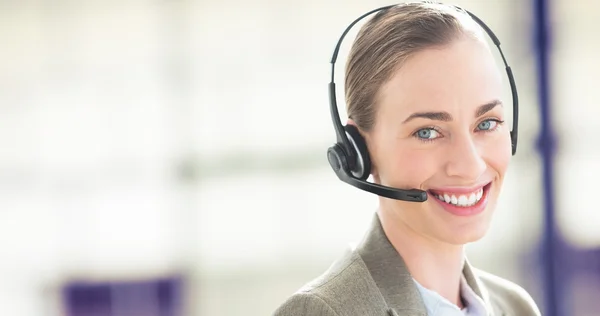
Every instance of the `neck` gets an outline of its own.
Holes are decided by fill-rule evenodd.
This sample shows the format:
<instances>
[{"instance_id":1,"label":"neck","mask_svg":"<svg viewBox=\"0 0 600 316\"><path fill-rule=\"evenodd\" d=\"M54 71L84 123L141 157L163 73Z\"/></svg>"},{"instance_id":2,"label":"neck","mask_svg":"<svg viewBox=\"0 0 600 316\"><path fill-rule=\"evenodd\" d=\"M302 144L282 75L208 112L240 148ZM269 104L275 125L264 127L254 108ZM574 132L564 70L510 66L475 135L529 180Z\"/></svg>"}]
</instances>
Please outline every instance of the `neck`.
<instances>
[{"instance_id":1,"label":"neck","mask_svg":"<svg viewBox=\"0 0 600 316\"><path fill-rule=\"evenodd\" d=\"M393 211L380 208L378 214L386 235L393 246L403 259L412 277L424 287L437 293L459 307L463 307L460 295L460 280L464 264L464 249L462 245L454 245L442 242L420 234L412 229L396 217Z\"/></svg>"}]
</instances>

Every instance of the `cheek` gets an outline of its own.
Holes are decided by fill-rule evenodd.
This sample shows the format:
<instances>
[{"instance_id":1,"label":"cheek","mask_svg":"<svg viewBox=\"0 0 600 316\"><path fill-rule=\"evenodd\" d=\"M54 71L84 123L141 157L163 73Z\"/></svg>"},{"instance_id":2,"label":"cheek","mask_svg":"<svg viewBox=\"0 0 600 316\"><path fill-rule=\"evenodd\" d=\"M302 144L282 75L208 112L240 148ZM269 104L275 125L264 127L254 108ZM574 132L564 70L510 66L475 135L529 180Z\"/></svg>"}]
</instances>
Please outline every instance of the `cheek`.
<instances>
[{"instance_id":1,"label":"cheek","mask_svg":"<svg viewBox=\"0 0 600 316\"><path fill-rule=\"evenodd\" d=\"M503 136L487 146L483 148L484 152L484 156L487 164L491 168L498 172L501 178L503 178L506 171L510 162L512 156L511 149L511 143L510 136L505 137Z\"/></svg>"},{"instance_id":2,"label":"cheek","mask_svg":"<svg viewBox=\"0 0 600 316\"><path fill-rule=\"evenodd\" d=\"M392 148L382 155L383 163L380 176L382 184L402 188L417 188L428 179L432 177L439 169L439 159L426 150L414 150L414 148L407 148L399 146L400 147Z\"/></svg>"}]
</instances>

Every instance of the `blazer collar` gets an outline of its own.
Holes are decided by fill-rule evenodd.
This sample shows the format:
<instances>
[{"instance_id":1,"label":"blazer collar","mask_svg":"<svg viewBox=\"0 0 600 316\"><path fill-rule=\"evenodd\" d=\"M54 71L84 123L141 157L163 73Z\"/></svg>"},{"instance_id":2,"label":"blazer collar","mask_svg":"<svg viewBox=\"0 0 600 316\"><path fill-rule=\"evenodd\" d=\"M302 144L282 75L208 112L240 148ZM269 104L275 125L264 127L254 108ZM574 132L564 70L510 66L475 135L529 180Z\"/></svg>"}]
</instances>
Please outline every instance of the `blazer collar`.
<instances>
[{"instance_id":1,"label":"blazer collar","mask_svg":"<svg viewBox=\"0 0 600 316\"><path fill-rule=\"evenodd\" d=\"M481 279L476 276L474 269L469 262L466 257L463 269L463 274L468 284L471 288L483 301L486 307L487 312L488 316L494 316L494 310L491 304L491 301L489 293L486 288L482 283Z\"/></svg>"},{"instance_id":2,"label":"blazer collar","mask_svg":"<svg viewBox=\"0 0 600 316\"><path fill-rule=\"evenodd\" d=\"M367 267L372 277L388 305L389 311L389 315L420 315L425 316L427 312L423 300L403 259L389 241L381 225L378 214L375 213L369 229L363 240L359 243L356 249ZM465 259L463 273L469 285L477 295L481 297L485 303L488 311L488 315L492 315L492 310L490 305L489 295L479 279L475 274L469 262Z\"/></svg>"}]
</instances>

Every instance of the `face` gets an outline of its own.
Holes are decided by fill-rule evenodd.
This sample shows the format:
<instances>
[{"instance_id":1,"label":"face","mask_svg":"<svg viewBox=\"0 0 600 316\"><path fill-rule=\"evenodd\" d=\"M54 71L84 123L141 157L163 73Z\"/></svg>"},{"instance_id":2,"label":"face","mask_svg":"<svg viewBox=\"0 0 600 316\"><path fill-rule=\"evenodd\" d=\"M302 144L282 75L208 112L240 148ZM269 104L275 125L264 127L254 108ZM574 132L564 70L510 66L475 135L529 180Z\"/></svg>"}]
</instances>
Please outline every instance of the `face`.
<instances>
[{"instance_id":1,"label":"face","mask_svg":"<svg viewBox=\"0 0 600 316\"><path fill-rule=\"evenodd\" d=\"M390 219L420 235L451 244L464 244L481 238L487 230L511 156L510 122L504 123L505 118L504 107L513 105L501 103L502 88L501 76L488 46L477 40L467 38L458 40L445 47L422 51L409 58L384 86L379 91L375 127L365 135L373 163L373 174L375 182L385 185L405 189L417 188L428 191L428 200L423 203L399 201L381 198L382 209Z\"/></svg>"}]
</instances>

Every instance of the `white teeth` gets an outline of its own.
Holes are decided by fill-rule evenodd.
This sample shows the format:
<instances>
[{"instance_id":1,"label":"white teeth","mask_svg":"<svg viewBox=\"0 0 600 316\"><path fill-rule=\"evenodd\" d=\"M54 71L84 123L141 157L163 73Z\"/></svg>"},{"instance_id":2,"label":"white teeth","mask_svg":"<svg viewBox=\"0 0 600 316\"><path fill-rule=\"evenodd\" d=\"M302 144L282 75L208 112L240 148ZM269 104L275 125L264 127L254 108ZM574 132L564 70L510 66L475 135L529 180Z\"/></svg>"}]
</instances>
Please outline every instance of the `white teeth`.
<instances>
[{"instance_id":1,"label":"white teeth","mask_svg":"<svg viewBox=\"0 0 600 316\"><path fill-rule=\"evenodd\" d=\"M476 195L475 193L471 193L471 195L470 195L468 200L468 204L472 205L473 203L474 205L477 200Z\"/></svg>"},{"instance_id":2,"label":"white teeth","mask_svg":"<svg viewBox=\"0 0 600 316\"><path fill-rule=\"evenodd\" d=\"M452 204L457 206L468 207L474 205L480 201L483 195L483 187L477 191L469 194L461 195L456 196L456 195L446 193L442 194L441 193L436 195L436 198L447 203Z\"/></svg>"}]
</instances>

